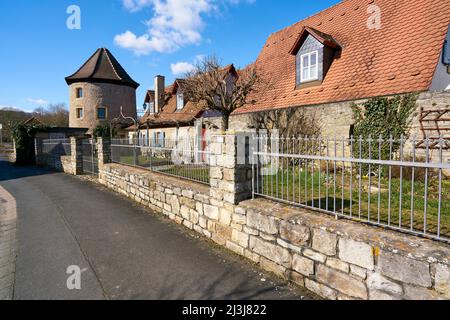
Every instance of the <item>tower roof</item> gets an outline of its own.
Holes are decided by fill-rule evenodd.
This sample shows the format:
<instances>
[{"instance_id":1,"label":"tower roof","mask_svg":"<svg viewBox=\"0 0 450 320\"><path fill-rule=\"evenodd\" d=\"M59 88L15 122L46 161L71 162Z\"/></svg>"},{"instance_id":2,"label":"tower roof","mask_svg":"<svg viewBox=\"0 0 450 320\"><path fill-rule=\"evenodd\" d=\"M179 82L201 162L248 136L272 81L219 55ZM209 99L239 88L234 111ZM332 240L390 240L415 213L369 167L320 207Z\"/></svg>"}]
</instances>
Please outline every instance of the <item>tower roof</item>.
<instances>
[{"instance_id":1,"label":"tower roof","mask_svg":"<svg viewBox=\"0 0 450 320\"><path fill-rule=\"evenodd\" d=\"M78 82L97 82L110 83L129 86L135 89L139 87L139 83L135 82L115 58L107 48L99 48L81 67L81 68L72 75L65 78L68 85Z\"/></svg>"}]
</instances>

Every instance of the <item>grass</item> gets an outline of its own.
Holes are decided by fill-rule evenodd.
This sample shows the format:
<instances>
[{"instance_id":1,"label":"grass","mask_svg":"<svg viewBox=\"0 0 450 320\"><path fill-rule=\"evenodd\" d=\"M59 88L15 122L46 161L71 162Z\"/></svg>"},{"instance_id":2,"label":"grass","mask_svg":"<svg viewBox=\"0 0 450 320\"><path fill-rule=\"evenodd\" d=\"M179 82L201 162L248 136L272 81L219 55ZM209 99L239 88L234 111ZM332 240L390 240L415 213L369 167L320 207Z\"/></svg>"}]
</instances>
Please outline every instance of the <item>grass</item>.
<instances>
[{"instance_id":1,"label":"grass","mask_svg":"<svg viewBox=\"0 0 450 320\"><path fill-rule=\"evenodd\" d=\"M425 232L430 235L437 236L439 227L441 236L450 238L450 182L443 177L442 186L441 201L439 201L439 180L435 178L428 180L428 188L423 181L412 182L406 179L392 178L390 185L388 177L371 177L370 182L368 177L362 177L361 182L361 192L359 187L360 181L356 173L351 177L350 173L346 172L342 180L342 171L336 173L336 179L333 172L328 173L330 178L326 179L326 171L319 172L317 167L314 172L294 172L290 170L280 171L273 175L265 176L259 181L261 194L290 202L338 213L358 219L405 229L418 232ZM439 203L441 207L440 227L438 225ZM427 201L425 201L425 192L427 192Z\"/></svg>"},{"instance_id":2,"label":"grass","mask_svg":"<svg viewBox=\"0 0 450 320\"><path fill-rule=\"evenodd\" d=\"M155 171L179 177L197 181L204 183L209 183L209 166L205 165L196 165L192 164L186 165L175 165L168 160L170 159L153 157L151 159L146 156L138 156L137 159L136 166L151 169ZM124 164L133 166L135 165L133 156L121 156L118 162Z\"/></svg>"}]
</instances>

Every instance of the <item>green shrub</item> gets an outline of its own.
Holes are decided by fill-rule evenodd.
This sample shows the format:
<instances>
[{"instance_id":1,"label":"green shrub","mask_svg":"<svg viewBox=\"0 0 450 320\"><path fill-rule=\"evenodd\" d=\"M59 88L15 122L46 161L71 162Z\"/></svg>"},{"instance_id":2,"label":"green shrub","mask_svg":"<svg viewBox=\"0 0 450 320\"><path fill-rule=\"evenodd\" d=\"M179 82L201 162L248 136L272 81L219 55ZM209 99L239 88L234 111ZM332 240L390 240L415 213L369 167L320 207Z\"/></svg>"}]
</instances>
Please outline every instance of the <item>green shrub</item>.
<instances>
[{"instance_id":1,"label":"green shrub","mask_svg":"<svg viewBox=\"0 0 450 320\"><path fill-rule=\"evenodd\" d=\"M110 138L111 136L111 126L108 124L101 124L96 127L93 132L93 136L96 138L100 137L103 138Z\"/></svg>"},{"instance_id":2,"label":"green shrub","mask_svg":"<svg viewBox=\"0 0 450 320\"><path fill-rule=\"evenodd\" d=\"M355 121L354 130L354 136L356 140L356 145L353 151L355 157L360 157L359 143L358 139L362 136L363 140L361 147L361 154L362 158L368 158L377 159L381 156L381 160L389 160L391 146L390 139L393 138L392 147L393 156L399 149L401 145L400 139L407 140L412 119L412 115L418 105L416 105L418 94L406 94L389 98L385 97L379 97L370 99L366 102L359 105L353 104L352 107ZM378 139L382 138L381 149L381 154L380 153ZM373 140L370 144L368 141L371 138Z\"/></svg>"},{"instance_id":3,"label":"green shrub","mask_svg":"<svg viewBox=\"0 0 450 320\"><path fill-rule=\"evenodd\" d=\"M16 162L15 164L20 166L33 165L35 164L35 136L38 131L46 129L46 127L42 125L30 124L25 124L21 123L13 127L12 134L13 138L15 142L16 152Z\"/></svg>"}]
</instances>

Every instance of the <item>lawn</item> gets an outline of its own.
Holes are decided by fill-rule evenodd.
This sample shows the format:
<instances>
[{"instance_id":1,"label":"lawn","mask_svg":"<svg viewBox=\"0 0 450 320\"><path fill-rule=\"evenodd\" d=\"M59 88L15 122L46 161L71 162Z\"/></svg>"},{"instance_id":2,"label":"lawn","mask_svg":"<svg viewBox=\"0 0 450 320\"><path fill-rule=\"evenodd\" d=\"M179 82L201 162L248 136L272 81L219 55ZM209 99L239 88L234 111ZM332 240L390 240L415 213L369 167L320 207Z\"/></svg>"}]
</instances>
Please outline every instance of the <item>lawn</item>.
<instances>
[{"instance_id":1,"label":"lawn","mask_svg":"<svg viewBox=\"0 0 450 320\"><path fill-rule=\"evenodd\" d=\"M171 159L143 156L137 157L136 166L154 170L155 171L171 175L201 182L209 184L209 166L205 165L198 164L179 165L175 165L169 160ZM121 156L116 162L128 165L135 165L133 156Z\"/></svg>"},{"instance_id":2,"label":"lawn","mask_svg":"<svg viewBox=\"0 0 450 320\"><path fill-rule=\"evenodd\" d=\"M267 175L259 179L260 194L286 201L332 212L336 212L352 218L388 225L394 227L399 227L418 232L425 232L431 235L437 235L439 226L441 236L450 238L450 181L444 177L442 181L441 201L439 201L439 179L435 177L429 179L427 188L424 181L411 181L407 179L392 178L390 184L387 176L364 177L360 180L357 172L351 174L347 170L343 176L342 171L334 173L330 171L327 179L326 170L315 168L314 174L310 167L308 171L298 172L297 168L292 170L281 170L272 175ZM438 220L439 204L441 208L440 226Z\"/></svg>"}]
</instances>

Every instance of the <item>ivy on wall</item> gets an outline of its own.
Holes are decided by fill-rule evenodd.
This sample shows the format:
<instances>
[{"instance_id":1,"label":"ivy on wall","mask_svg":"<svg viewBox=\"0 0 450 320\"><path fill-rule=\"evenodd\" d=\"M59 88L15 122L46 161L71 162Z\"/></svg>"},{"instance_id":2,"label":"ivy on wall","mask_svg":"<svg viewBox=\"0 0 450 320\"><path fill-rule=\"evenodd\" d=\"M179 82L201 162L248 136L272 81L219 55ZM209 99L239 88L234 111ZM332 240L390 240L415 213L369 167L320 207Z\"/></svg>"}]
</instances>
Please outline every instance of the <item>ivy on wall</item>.
<instances>
[{"instance_id":1,"label":"ivy on wall","mask_svg":"<svg viewBox=\"0 0 450 320\"><path fill-rule=\"evenodd\" d=\"M391 146L390 139L393 138L392 147L392 153L397 152L401 145L400 140L402 136L405 141L408 137L413 113L417 106L418 93L413 94L400 95L389 98L385 97L373 98L360 105L354 104L352 106L355 121L354 128L354 136L358 145L353 151L355 158L360 156L359 144L358 140L361 136L365 141L361 144L361 157L368 158L377 159L380 155L378 139L384 140L381 144L381 159L389 159ZM373 139L371 143L367 141Z\"/></svg>"},{"instance_id":2,"label":"ivy on wall","mask_svg":"<svg viewBox=\"0 0 450 320\"><path fill-rule=\"evenodd\" d=\"M16 162L15 164L20 166L33 165L35 164L35 136L38 131L47 129L47 127L42 125L34 124L25 124L21 123L13 127L12 134L13 138L15 142L16 154Z\"/></svg>"}]
</instances>

